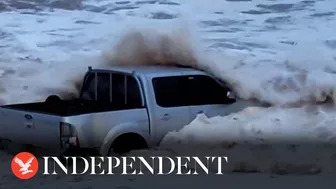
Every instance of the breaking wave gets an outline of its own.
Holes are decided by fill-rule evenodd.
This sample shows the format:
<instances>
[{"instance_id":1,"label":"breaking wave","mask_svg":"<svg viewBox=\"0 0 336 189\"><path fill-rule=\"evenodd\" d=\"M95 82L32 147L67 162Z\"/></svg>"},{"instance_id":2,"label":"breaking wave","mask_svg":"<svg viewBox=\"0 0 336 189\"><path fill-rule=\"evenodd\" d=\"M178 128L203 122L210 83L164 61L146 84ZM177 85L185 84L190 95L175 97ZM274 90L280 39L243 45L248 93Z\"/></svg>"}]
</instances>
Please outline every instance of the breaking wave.
<instances>
[{"instance_id":1,"label":"breaking wave","mask_svg":"<svg viewBox=\"0 0 336 189\"><path fill-rule=\"evenodd\" d=\"M256 100L274 105L295 106L299 106L307 104L334 103L336 96L336 88L334 82L336 78L335 69L332 64L319 68L311 69L303 65L299 65L295 62L285 61L281 64L260 65L255 66L239 57L235 57L227 55L223 52L206 50L191 31L186 28L181 28L171 31L163 31L144 29L133 29L124 33L121 37L114 45L112 49L106 50L100 58L94 61L86 61L80 64L86 69L89 64L98 67L105 67L111 65L120 65L124 66L131 65L181 65L193 67L197 69L203 70L231 84L240 97L244 99ZM75 82L77 85L82 79L80 74L80 79Z\"/></svg>"},{"instance_id":2,"label":"breaking wave","mask_svg":"<svg viewBox=\"0 0 336 189\"><path fill-rule=\"evenodd\" d=\"M208 150L213 148L229 155L237 163L229 170L246 169L252 169L263 171L309 174L319 173L323 164L325 172L330 162L330 157L321 151L329 148L313 147L308 145L308 150L304 151L304 147L299 147L299 151L294 152L285 146L281 151L291 158L283 164L278 162L280 156L274 155L275 152L279 153L279 147L265 149L261 146L265 144L279 143L288 141L295 144L314 142L336 143L336 130L332 127L336 122L336 112L333 104L335 99L335 75L326 68L319 70L301 66L297 63L285 61L281 64L253 66L241 57L230 56L224 52L212 51L206 49L196 35L186 28L182 28L170 31L144 30L132 30L126 33L114 46L112 50L106 51L102 57L104 66L115 64L124 65L144 65L148 64L171 65L177 64L193 67L207 72L222 80L230 83L241 98L263 102L271 104L270 108L250 107L240 112L231 114L223 117L219 116L209 118L202 114L179 131L174 131L167 134L161 143L160 149L172 150L176 153L185 153L187 149L195 149ZM249 147L242 143L234 148L225 148L233 142L241 143L242 139L250 143L259 144L261 148ZM242 156L244 151L254 154L261 154L269 161L261 162L259 158L251 159L251 155ZM307 156L318 151L322 153L302 161L303 155Z\"/></svg>"}]
</instances>

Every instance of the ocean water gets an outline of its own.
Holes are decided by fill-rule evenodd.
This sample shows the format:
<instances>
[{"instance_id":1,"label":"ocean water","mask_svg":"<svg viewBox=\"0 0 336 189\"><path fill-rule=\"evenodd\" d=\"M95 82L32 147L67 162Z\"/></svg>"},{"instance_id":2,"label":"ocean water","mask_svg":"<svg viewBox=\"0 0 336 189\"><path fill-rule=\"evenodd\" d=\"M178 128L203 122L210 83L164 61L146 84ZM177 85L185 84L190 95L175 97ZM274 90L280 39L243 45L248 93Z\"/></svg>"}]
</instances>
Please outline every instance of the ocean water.
<instances>
[{"instance_id":1,"label":"ocean water","mask_svg":"<svg viewBox=\"0 0 336 189\"><path fill-rule=\"evenodd\" d=\"M57 94L69 98L77 95L82 77L89 65L98 68L115 64L124 65L168 64L174 62L204 70L232 84L241 98L261 101L271 104L270 108L251 107L240 112L223 117L218 116L211 118L201 115L179 131L168 133L162 142L162 147L166 149L173 143L190 145L204 142L220 148L223 142L232 141L238 138L246 138L256 142L280 141L288 138L336 143L336 110L334 103L336 96L336 57L335 53L336 41L334 34L336 23L336 4L331 0L286 0L282 1L272 0L214 0L210 1L200 0L170 1L166 0L128 1L96 0L6 0L2 0L0 6L0 103L4 104L44 100L49 94Z\"/></svg>"}]
</instances>

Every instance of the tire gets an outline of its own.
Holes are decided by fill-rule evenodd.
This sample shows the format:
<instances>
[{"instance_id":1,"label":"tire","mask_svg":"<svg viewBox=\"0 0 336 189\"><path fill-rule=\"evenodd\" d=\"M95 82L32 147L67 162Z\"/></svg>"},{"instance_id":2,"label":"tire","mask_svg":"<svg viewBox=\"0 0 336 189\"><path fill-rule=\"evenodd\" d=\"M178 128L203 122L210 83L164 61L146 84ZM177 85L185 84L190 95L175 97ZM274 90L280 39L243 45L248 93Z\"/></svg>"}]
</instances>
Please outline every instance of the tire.
<instances>
[{"instance_id":1,"label":"tire","mask_svg":"<svg viewBox=\"0 0 336 189\"><path fill-rule=\"evenodd\" d=\"M144 149L148 148L146 141L139 135L135 134L124 134L116 139L112 144L108 152L108 156L114 156L119 157L128 153L133 150L137 150Z\"/></svg>"}]
</instances>

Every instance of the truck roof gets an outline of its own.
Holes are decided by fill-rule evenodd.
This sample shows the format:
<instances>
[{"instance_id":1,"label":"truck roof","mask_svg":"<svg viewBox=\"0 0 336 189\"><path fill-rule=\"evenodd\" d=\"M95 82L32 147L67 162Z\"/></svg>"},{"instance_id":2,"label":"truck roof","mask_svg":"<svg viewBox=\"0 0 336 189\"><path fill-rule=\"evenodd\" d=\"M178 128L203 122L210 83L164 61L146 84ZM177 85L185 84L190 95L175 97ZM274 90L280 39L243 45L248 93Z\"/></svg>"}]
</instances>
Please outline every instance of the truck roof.
<instances>
[{"instance_id":1,"label":"truck roof","mask_svg":"<svg viewBox=\"0 0 336 189\"><path fill-rule=\"evenodd\" d=\"M143 66L112 66L102 69L92 69L92 71L105 71L107 70L121 72L131 74L134 72L137 74L155 76L155 75L160 76L165 75L169 76L170 75L182 74L182 75L186 74L190 74L192 75L196 74L200 74L204 75L206 73L202 71L200 71L190 67L174 66L160 66L162 65L150 66L145 65Z\"/></svg>"}]
</instances>

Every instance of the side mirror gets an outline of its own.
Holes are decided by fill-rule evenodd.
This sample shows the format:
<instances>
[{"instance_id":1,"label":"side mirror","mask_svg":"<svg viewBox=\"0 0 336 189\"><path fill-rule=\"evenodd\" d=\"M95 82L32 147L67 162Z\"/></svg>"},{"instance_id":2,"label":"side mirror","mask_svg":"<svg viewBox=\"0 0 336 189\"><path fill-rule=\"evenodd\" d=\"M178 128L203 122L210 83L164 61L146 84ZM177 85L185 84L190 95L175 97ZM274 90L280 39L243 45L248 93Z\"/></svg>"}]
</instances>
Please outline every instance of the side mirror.
<instances>
[{"instance_id":1,"label":"side mirror","mask_svg":"<svg viewBox=\"0 0 336 189\"><path fill-rule=\"evenodd\" d=\"M230 91L229 92L228 90L227 95L228 98L233 100L236 99L236 94L234 92Z\"/></svg>"}]
</instances>

